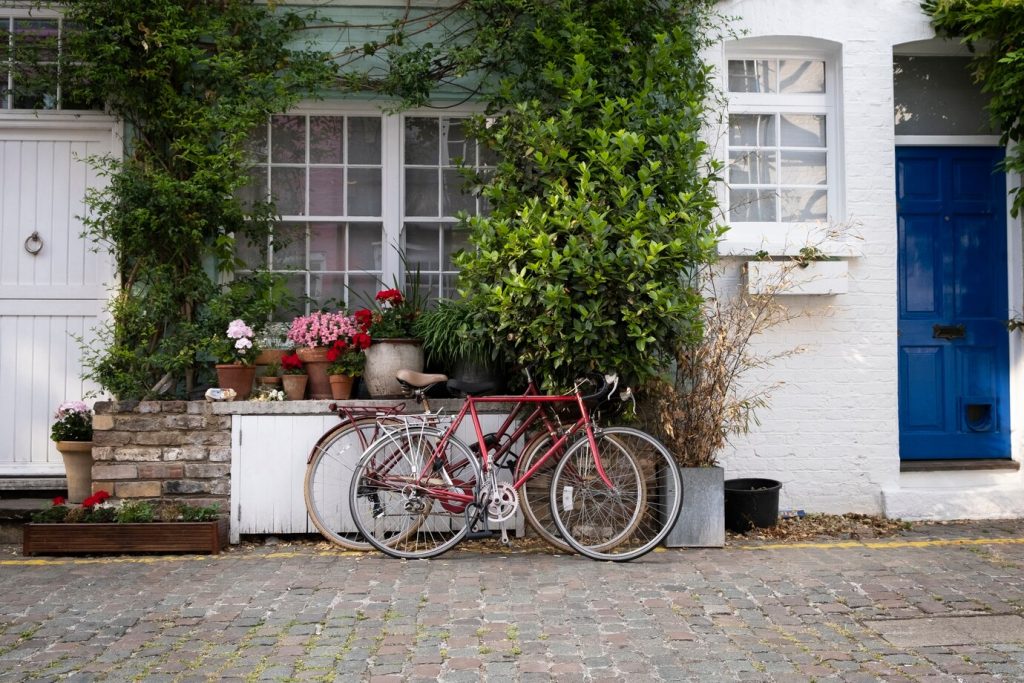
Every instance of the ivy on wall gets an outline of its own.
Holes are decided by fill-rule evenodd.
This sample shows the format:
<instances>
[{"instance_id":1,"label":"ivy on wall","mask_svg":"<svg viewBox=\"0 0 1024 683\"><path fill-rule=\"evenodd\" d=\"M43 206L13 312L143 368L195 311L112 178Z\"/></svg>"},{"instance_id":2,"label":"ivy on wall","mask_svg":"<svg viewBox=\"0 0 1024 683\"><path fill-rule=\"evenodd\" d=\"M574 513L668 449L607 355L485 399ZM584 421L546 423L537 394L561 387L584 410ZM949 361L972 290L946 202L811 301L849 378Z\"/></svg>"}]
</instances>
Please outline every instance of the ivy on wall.
<instances>
[{"instance_id":1,"label":"ivy on wall","mask_svg":"<svg viewBox=\"0 0 1024 683\"><path fill-rule=\"evenodd\" d=\"M975 52L972 64L976 79L990 96L988 111L993 121L1002 132L1002 144L1020 141L1024 135L1024 38L1024 3L1020 0L926 0L921 6L931 17L933 26L939 34L960 39ZM1024 175L1024 149L1019 144L1010 148L1004 160L1004 171ZM1011 210L1015 217L1024 205L1024 197L1019 188L1014 188Z\"/></svg>"},{"instance_id":2,"label":"ivy on wall","mask_svg":"<svg viewBox=\"0 0 1024 683\"><path fill-rule=\"evenodd\" d=\"M720 230L714 223L716 170L701 134L715 92L700 52L718 38L712 0L453 0L442 7L394 10L387 20L362 24L348 19L345 6L322 2L317 12L249 0L80 0L63 7L71 27L60 76L68 101L101 101L127 124L124 158L93 160L110 181L108 187L88 195L87 233L113 253L121 280L106 338L86 356L90 376L121 399L191 391L206 339L221 332L230 318L265 319L284 294L281 283L265 272L219 284L218 274L236 271L235 239L265 244L275 212L272 203L243 204L239 193L249 182L246 141L253 128L300 100L329 93L382 93L398 107L426 104L437 89L456 85L488 107L477 123L477 135L503 159L491 177L473 179L492 207L491 216L466 221L473 247L459 259L463 289L479 309L479 322L512 359L534 365L548 387L563 387L585 370L616 371L638 381L657 372L679 340L699 336L698 296L686 274L713 257ZM370 36L358 44L339 44L338 36Z\"/></svg>"},{"instance_id":3,"label":"ivy on wall","mask_svg":"<svg viewBox=\"0 0 1024 683\"><path fill-rule=\"evenodd\" d=\"M229 319L243 317L254 322L265 318L284 293L284 287L266 272L233 279L227 285L218 285L218 274L236 269L235 239L264 243L275 212L271 203L244 206L237 195L250 181L245 143L254 128L303 97L317 92L334 79L334 63L316 50L289 49L289 44L310 19L248 0L186 1L175 0L77 0L64 8L66 21L79 29L67 32L67 64L75 65L65 86L76 101L103 101L126 125L126 149L123 158L91 159L110 184L87 195L86 232L113 254L121 282L111 306L111 322L99 346L87 350L88 376L120 398L139 398L158 391L187 392L195 385L194 371L206 339L223 333Z\"/></svg>"}]
</instances>

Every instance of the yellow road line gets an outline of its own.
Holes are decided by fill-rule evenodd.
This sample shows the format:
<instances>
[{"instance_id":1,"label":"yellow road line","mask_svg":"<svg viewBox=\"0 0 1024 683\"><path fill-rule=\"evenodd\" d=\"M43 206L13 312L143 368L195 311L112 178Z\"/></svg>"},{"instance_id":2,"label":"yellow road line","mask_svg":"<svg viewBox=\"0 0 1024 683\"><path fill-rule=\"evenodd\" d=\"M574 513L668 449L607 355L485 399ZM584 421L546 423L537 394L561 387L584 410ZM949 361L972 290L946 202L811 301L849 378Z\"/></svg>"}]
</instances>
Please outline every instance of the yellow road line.
<instances>
[{"instance_id":1,"label":"yellow road line","mask_svg":"<svg viewBox=\"0 0 1024 683\"><path fill-rule=\"evenodd\" d=\"M368 554L356 551L327 550L310 552L302 551L282 551L267 553L252 553L248 554L230 553L214 555L174 555L135 557L72 558L29 558L9 560L0 560L0 566L41 566L107 564L154 564L164 562L187 562L209 560L244 560L289 559L300 557L360 557ZM759 545L730 545L725 550L844 549L848 548L893 549L995 545L1024 545L1024 538L1005 538L940 539L913 541L854 541L786 543ZM655 552L665 552L664 548L656 548Z\"/></svg>"},{"instance_id":2,"label":"yellow road line","mask_svg":"<svg viewBox=\"0 0 1024 683\"><path fill-rule=\"evenodd\" d=\"M737 546L740 550L773 550L799 548L805 549L809 548L830 549L855 548L888 549L913 548L922 548L948 546L1007 545L1024 544L1024 538L974 538L970 539L939 539L915 541L855 541L792 543L786 543L759 545Z\"/></svg>"},{"instance_id":3,"label":"yellow road line","mask_svg":"<svg viewBox=\"0 0 1024 683\"><path fill-rule=\"evenodd\" d=\"M154 564L164 562L185 562L209 560L224 560L288 559L298 557L309 557L312 553L295 551L285 551L262 554L238 554L232 553L213 555L168 555L160 556L130 557L74 558L29 558L13 560L0 560L0 566L39 566L105 564ZM311 555L323 557L358 557L367 553L352 551L315 551Z\"/></svg>"}]
</instances>

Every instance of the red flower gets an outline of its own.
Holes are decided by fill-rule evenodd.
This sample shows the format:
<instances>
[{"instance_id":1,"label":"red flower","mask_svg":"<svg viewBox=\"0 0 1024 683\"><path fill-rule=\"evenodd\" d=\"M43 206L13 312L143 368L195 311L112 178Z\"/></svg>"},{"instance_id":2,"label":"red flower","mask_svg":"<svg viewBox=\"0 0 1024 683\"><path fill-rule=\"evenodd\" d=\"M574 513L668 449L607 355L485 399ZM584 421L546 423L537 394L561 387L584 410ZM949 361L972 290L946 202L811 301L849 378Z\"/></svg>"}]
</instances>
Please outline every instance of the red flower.
<instances>
[{"instance_id":1,"label":"red flower","mask_svg":"<svg viewBox=\"0 0 1024 683\"><path fill-rule=\"evenodd\" d=\"M375 298L376 301L389 303L393 305L397 305L402 303L404 299L399 289L388 289L378 292Z\"/></svg>"},{"instance_id":2,"label":"red flower","mask_svg":"<svg viewBox=\"0 0 1024 683\"><path fill-rule=\"evenodd\" d=\"M302 362L296 353L292 352L283 356L280 362L284 370L297 370L302 368Z\"/></svg>"},{"instance_id":3,"label":"red flower","mask_svg":"<svg viewBox=\"0 0 1024 683\"><path fill-rule=\"evenodd\" d=\"M352 343L355 348L361 350L368 348L372 342L370 335L361 333L352 336Z\"/></svg>"},{"instance_id":4,"label":"red flower","mask_svg":"<svg viewBox=\"0 0 1024 683\"><path fill-rule=\"evenodd\" d=\"M329 362L335 362L347 348L347 343L343 340L340 339L335 341L331 348L326 352L326 357Z\"/></svg>"},{"instance_id":5,"label":"red flower","mask_svg":"<svg viewBox=\"0 0 1024 683\"><path fill-rule=\"evenodd\" d=\"M372 322L373 313L369 310L364 308L358 310L353 314L358 324L365 330L369 327Z\"/></svg>"},{"instance_id":6,"label":"red flower","mask_svg":"<svg viewBox=\"0 0 1024 683\"><path fill-rule=\"evenodd\" d=\"M60 506L65 504L66 500L63 496L57 496L53 498L52 502L54 506Z\"/></svg>"},{"instance_id":7,"label":"red flower","mask_svg":"<svg viewBox=\"0 0 1024 683\"><path fill-rule=\"evenodd\" d=\"M110 498L110 494L103 490L101 490L88 497L81 503L84 508L90 508Z\"/></svg>"}]
</instances>

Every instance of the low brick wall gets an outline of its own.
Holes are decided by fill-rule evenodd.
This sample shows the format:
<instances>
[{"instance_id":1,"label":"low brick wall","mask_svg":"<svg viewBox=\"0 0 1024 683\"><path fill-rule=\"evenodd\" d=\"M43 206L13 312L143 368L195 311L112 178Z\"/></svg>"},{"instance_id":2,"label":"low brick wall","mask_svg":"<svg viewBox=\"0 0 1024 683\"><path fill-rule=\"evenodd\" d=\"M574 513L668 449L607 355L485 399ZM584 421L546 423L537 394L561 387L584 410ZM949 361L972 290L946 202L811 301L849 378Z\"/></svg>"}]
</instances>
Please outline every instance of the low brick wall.
<instances>
[{"instance_id":1,"label":"low brick wall","mask_svg":"<svg viewBox=\"0 0 1024 683\"><path fill-rule=\"evenodd\" d=\"M211 403L203 401L144 401L140 402L98 402L95 406L93 448L93 490L105 490L117 498L135 498L179 500L199 505L218 503L224 512L229 508L231 445L231 415L214 414Z\"/></svg>"}]
</instances>

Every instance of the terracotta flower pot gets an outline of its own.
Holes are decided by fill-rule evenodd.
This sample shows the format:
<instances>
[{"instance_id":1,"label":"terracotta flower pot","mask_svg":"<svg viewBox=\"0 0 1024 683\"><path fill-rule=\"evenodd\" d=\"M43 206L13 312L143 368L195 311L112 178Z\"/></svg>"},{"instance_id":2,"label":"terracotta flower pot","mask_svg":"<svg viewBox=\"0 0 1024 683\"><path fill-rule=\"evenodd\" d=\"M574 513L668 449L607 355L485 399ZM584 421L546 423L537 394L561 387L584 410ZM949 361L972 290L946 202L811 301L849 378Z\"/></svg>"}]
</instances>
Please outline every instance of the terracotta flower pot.
<instances>
[{"instance_id":1,"label":"terracotta flower pot","mask_svg":"<svg viewBox=\"0 0 1024 683\"><path fill-rule=\"evenodd\" d=\"M273 363L280 364L282 357L289 351L285 349L277 349L267 348L269 349L264 349L255 357L254 364L258 366L264 366Z\"/></svg>"},{"instance_id":2,"label":"terracotta flower pot","mask_svg":"<svg viewBox=\"0 0 1024 683\"><path fill-rule=\"evenodd\" d=\"M424 366L424 357L422 343L419 339L374 339L372 344L364 352L366 356L366 367L364 371L364 380L371 397L378 398L401 396L403 392L402 387L394 377L399 370L406 369L422 373Z\"/></svg>"},{"instance_id":3,"label":"terracotta flower pot","mask_svg":"<svg viewBox=\"0 0 1024 683\"><path fill-rule=\"evenodd\" d=\"M74 503L80 503L92 494L92 468L93 462L91 441L57 441L56 446L57 450L61 453L64 463L68 485L68 501Z\"/></svg>"},{"instance_id":4,"label":"terracotta flower pot","mask_svg":"<svg viewBox=\"0 0 1024 683\"><path fill-rule=\"evenodd\" d=\"M268 386L272 388L276 388L280 387L281 383L281 377L275 376L263 376L257 378L257 382L263 385Z\"/></svg>"},{"instance_id":5,"label":"terracotta flower pot","mask_svg":"<svg viewBox=\"0 0 1024 683\"><path fill-rule=\"evenodd\" d=\"M235 400L245 400L251 395L255 374L255 366L238 364L217 364L218 387L225 389L230 388L236 392Z\"/></svg>"},{"instance_id":6,"label":"terracotta flower pot","mask_svg":"<svg viewBox=\"0 0 1024 683\"><path fill-rule=\"evenodd\" d=\"M307 375L298 375L290 374L281 376L284 391L288 400L302 400L304 397L308 379Z\"/></svg>"},{"instance_id":7,"label":"terracotta flower pot","mask_svg":"<svg viewBox=\"0 0 1024 683\"><path fill-rule=\"evenodd\" d=\"M295 350L304 365L309 378L309 394L311 399L328 399L332 398L330 383L328 378L327 369L330 363L327 359L328 348L318 347L314 348L302 347Z\"/></svg>"},{"instance_id":8,"label":"terracotta flower pot","mask_svg":"<svg viewBox=\"0 0 1024 683\"><path fill-rule=\"evenodd\" d=\"M329 379L332 398L336 400L347 400L351 397L354 380L354 378L346 375L330 375Z\"/></svg>"}]
</instances>

